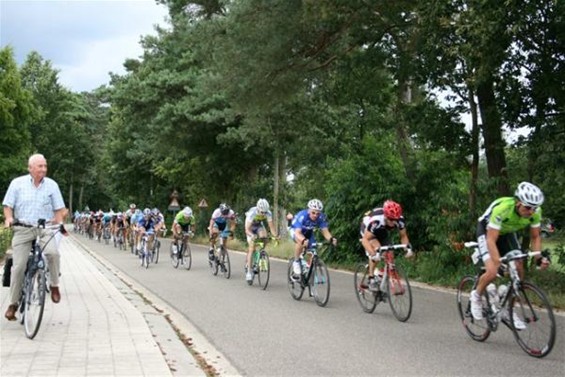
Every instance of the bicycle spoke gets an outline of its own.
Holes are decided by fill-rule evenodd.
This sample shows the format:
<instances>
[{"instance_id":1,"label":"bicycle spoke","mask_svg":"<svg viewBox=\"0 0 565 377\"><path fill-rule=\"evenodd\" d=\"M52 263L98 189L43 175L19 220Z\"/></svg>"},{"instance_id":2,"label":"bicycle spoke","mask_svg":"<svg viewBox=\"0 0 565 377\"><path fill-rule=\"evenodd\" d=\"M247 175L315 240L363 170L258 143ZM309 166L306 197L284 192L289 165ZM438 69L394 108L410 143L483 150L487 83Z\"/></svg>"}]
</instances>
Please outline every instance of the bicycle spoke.
<instances>
[{"instance_id":1,"label":"bicycle spoke","mask_svg":"<svg viewBox=\"0 0 565 377\"><path fill-rule=\"evenodd\" d=\"M486 317L481 320L474 319L471 313L470 305L470 292L474 289L476 277L470 276L466 276L459 282L457 294L457 304L463 326L471 338L476 341L485 341L489 336L491 332L488 326Z\"/></svg>"},{"instance_id":2,"label":"bicycle spoke","mask_svg":"<svg viewBox=\"0 0 565 377\"><path fill-rule=\"evenodd\" d=\"M368 285L368 264L359 264L356 269L354 276L354 287L357 299L362 308L364 312L368 313L372 313L375 309L379 301L378 301L376 292L370 291Z\"/></svg>"},{"instance_id":3,"label":"bicycle spoke","mask_svg":"<svg viewBox=\"0 0 565 377\"><path fill-rule=\"evenodd\" d=\"M28 289L24 298L25 302L25 309L23 315L23 319L26 336L30 339L33 339L36 335L39 329L42 320L44 309L47 286L46 288L46 280L45 271L42 269L37 269L34 275L29 282Z\"/></svg>"},{"instance_id":4,"label":"bicycle spoke","mask_svg":"<svg viewBox=\"0 0 565 377\"><path fill-rule=\"evenodd\" d=\"M510 323L516 340L523 350L531 356L541 358L547 356L551 351L554 345L556 332L556 326L552 308L548 300L543 291L533 284L528 282L523 282L519 293L514 292L508 308ZM521 322L521 326L517 324Z\"/></svg>"}]
</instances>

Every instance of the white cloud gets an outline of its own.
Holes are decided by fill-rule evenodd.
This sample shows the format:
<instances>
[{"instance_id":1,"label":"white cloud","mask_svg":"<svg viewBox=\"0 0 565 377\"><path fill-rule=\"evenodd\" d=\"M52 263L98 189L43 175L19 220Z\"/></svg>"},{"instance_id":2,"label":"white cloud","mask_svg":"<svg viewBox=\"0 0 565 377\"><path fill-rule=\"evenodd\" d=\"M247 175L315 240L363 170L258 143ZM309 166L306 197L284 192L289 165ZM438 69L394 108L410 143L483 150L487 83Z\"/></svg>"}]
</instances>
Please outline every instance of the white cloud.
<instances>
[{"instance_id":1,"label":"white cloud","mask_svg":"<svg viewBox=\"0 0 565 377\"><path fill-rule=\"evenodd\" d=\"M54 68L60 70L59 76L61 84L73 91L89 91L109 82L109 72L124 73L123 63L129 58L137 58L144 53L139 43L142 35L156 34L154 25L166 26L167 8L151 0L97 0L79 1L45 0L41 1L19 0L0 0L0 47L10 45L14 48L16 60L20 65L31 51L37 51L45 60L50 60Z\"/></svg>"}]
</instances>

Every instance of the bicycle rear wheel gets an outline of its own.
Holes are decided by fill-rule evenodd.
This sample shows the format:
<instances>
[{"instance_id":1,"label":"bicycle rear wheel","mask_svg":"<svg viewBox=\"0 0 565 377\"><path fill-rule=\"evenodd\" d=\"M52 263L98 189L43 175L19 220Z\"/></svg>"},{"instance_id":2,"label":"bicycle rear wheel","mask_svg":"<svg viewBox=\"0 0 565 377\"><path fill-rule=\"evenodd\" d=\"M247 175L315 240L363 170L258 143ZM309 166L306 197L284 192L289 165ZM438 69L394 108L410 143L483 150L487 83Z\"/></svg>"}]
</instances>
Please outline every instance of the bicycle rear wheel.
<instances>
[{"instance_id":1,"label":"bicycle rear wheel","mask_svg":"<svg viewBox=\"0 0 565 377\"><path fill-rule=\"evenodd\" d=\"M303 295L305 287L302 285L301 280L304 278L301 276L296 280L293 279L293 263L294 259L290 258L288 265L288 270L287 274L288 286L291 297L296 300L300 300Z\"/></svg>"},{"instance_id":2,"label":"bicycle rear wheel","mask_svg":"<svg viewBox=\"0 0 565 377\"><path fill-rule=\"evenodd\" d=\"M170 248L170 253L171 263L174 268L178 268L179 264L179 259L178 255L184 250L182 250L183 246L181 245L179 250L178 246L173 243L171 243Z\"/></svg>"},{"instance_id":3,"label":"bicycle rear wheel","mask_svg":"<svg viewBox=\"0 0 565 377\"><path fill-rule=\"evenodd\" d=\"M183 252L181 253L182 259L182 263L184 267L187 271L191 269L192 260L192 256L190 244L187 242L183 248Z\"/></svg>"},{"instance_id":4,"label":"bicycle rear wheel","mask_svg":"<svg viewBox=\"0 0 565 377\"><path fill-rule=\"evenodd\" d=\"M220 254L220 269L224 278L229 279L231 275L231 267L228 249L222 248Z\"/></svg>"},{"instance_id":5,"label":"bicycle rear wheel","mask_svg":"<svg viewBox=\"0 0 565 377\"><path fill-rule=\"evenodd\" d=\"M399 321L403 322L407 321L410 317L412 309L412 298L410 285L408 279L402 269L397 264L394 270L390 270L388 274L387 291L389 300L389 304L394 315Z\"/></svg>"},{"instance_id":6,"label":"bicycle rear wheel","mask_svg":"<svg viewBox=\"0 0 565 377\"><path fill-rule=\"evenodd\" d=\"M377 292L370 291L368 285L368 264L359 264L356 269L354 275L354 287L357 299L362 308L364 312L368 313L372 313L375 309L378 303Z\"/></svg>"},{"instance_id":7,"label":"bicycle rear wheel","mask_svg":"<svg viewBox=\"0 0 565 377\"><path fill-rule=\"evenodd\" d=\"M520 346L528 355L539 358L547 356L551 351L554 345L556 333L556 325L552 307L543 291L533 284L528 282L522 282L519 292L514 291L510 301L508 309L511 327L516 340ZM525 324L525 329L517 329L514 323L515 316Z\"/></svg>"},{"instance_id":8,"label":"bicycle rear wheel","mask_svg":"<svg viewBox=\"0 0 565 377\"><path fill-rule=\"evenodd\" d=\"M264 250L260 251L259 262L257 268L257 276L259 285L264 291L267 287L269 282L270 276L270 263L269 254Z\"/></svg>"},{"instance_id":9,"label":"bicycle rear wheel","mask_svg":"<svg viewBox=\"0 0 565 377\"><path fill-rule=\"evenodd\" d=\"M313 295L314 299L318 306L323 307L328 303L330 295L330 279L329 275L328 270L324 262L319 258L317 258L312 266L313 270L310 277L310 288Z\"/></svg>"},{"instance_id":10,"label":"bicycle rear wheel","mask_svg":"<svg viewBox=\"0 0 565 377\"><path fill-rule=\"evenodd\" d=\"M489 336L491 332L487 322L487 316L486 314L482 320L477 320L473 318L471 311L470 295L471 291L475 289L476 281L476 277L472 276L464 276L458 284L457 297L457 304L462 323L467 333L473 340L481 342L485 341Z\"/></svg>"},{"instance_id":11,"label":"bicycle rear wheel","mask_svg":"<svg viewBox=\"0 0 565 377\"><path fill-rule=\"evenodd\" d=\"M44 309L47 286L46 285L45 269L37 269L29 282L24 299L25 303L23 317L24 328L26 336L31 340L35 337L39 330L43 315Z\"/></svg>"}]
</instances>

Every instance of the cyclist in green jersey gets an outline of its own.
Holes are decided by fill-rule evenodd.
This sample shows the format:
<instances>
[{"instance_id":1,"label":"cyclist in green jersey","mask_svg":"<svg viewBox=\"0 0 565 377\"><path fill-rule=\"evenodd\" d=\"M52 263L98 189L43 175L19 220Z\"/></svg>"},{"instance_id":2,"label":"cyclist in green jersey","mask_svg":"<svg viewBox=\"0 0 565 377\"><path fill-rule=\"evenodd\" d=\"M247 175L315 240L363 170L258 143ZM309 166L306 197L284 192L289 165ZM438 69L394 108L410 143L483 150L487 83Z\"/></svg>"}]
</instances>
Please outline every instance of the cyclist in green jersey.
<instances>
[{"instance_id":1,"label":"cyclist in green jersey","mask_svg":"<svg viewBox=\"0 0 565 377\"><path fill-rule=\"evenodd\" d=\"M503 197L492 202L486 211L479 219L477 231L479 250L485 266L485 273L481 274L476 290L471 291L471 311L474 318L478 320L483 318L483 306L482 295L489 283L496 279L497 273L500 266L500 257L512 250L521 249L516 232L530 226L530 246L532 251L541 251L541 234L540 230L542 213L541 206L544 200L544 195L538 187L528 182L521 182L516 189L514 197ZM542 268L547 268L550 261L546 258L538 257ZM523 276L524 271L522 263L518 261L517 265L520 276Z\"/></svg>"},{"instance_id":2,"label":"cyclist in green jersey","mask_svg":"<svg viewBox=\"0 0 565 377\"><path fill-rule=\"evenodd\" d=\"M172 227L173 229L174 242L175 246L178 246L178 240L182 238L182 232L186 232L190 231L194 234L195 226L195 219L193 215L193 212L191 208L187 206L175 216Z\"/></svg>"}]
</instances>

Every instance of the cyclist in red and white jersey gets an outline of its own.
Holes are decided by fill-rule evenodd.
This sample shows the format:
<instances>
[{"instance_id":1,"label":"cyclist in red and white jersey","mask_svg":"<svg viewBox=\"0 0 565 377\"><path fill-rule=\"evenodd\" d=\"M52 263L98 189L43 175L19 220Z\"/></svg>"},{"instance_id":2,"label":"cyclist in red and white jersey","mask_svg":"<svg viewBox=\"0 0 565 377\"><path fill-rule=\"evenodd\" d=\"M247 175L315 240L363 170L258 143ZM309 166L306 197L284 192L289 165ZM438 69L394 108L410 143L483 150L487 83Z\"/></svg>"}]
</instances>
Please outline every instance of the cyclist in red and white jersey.
<instances>
[{"instance_id":1,"label":"cyclist in red and white jersey","mask_svg":"<svg viewBox=\"0 0 565 377\"><path fill-rule=\"evenodd\" d=\"M402 214L402 209L399 204L391 200L388 200L384 202L382 207L377 207L365 213L360 226L361 242L368 257L369 271L368 279L369 290L378 291L378 283L374 276L374 271L377 263L380 257L378 250L381 246L389 244L389 232L398 229L401 243L408 246L406 257L409 258L413 256L407 232L405 220Z\"/></svg>"}]
</instances>

